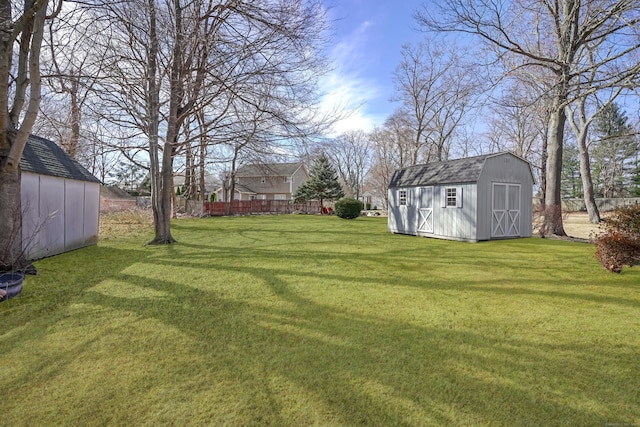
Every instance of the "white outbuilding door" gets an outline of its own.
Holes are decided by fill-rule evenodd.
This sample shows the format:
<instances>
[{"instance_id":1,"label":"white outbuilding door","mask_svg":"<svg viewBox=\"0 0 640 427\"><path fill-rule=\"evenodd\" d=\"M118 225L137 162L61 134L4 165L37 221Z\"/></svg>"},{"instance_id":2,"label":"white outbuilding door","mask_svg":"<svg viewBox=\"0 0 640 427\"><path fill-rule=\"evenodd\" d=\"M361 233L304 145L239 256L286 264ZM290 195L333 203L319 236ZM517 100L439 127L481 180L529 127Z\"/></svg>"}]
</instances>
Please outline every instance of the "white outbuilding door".
<instances>
[{"instance_id":1,"label":"white outbuilding door","mask_svg":"<svg viewBox=\"0 0 640 427\"><path fill-rule=\"evenodd\" d=\"M492 194L492 237L517 237L521 235L520 216L520 212L521 208L520 204L521 188L520 184L494 183Z\"/></svg>"},{"instance_id":2,"label":"white outbuilding door","mask_svg":"<svg viewBox=\"0 0 640 427\"><path fill-rule=\"evenodd\" d=\"M417 204L418 212L418 232L433 233L433 187L424 187L419 189L419 203Z\"/></svg>"}]
</instances>

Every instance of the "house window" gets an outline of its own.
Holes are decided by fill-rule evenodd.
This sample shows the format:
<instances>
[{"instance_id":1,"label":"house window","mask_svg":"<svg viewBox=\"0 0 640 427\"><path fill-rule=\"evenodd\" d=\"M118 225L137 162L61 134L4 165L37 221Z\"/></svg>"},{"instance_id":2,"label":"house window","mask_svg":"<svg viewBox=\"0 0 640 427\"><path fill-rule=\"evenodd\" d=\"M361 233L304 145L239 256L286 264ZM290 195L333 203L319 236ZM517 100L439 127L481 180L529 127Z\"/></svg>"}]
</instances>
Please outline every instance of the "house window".
<instances>
[{"instance_id":1,"label":"house window","mask_svg":"<svg viewBox=\"0 0 640 427\"><path fill-rule=\"evenodd\" d=\"M447 208L462 208L462 187L446 187L442 188L441 199L441 206Z\"/></svg>"},{"instance_id":2,"label":"house window","mask_svg":"<svg viewBox=\"0 0 640 427\"><path fill-rule=\"evenodd\" d=\"M266 194L259 194L255 197L259 200L266 200Z\"/></svg>"},{"instance_id":3,"label":"house window","mask_svg":"<svg viewBox=\"0 0 640 427\"><path fill-rule=\"evenodd\" d=\"M286 183L290 183L292 182L292 178L287 176L284 177L284 182Z\"/></svg>"},{"instance_id":4,"label":"house window","mask_svg":"<svg viewBox=\"0 0 640 427\"><path fill-rule=\"evenodd\" d=\"M274 200L287 200L287 195L285 194L275 194L274 196Z\"/></svg>"},{"instance_id":5,"label":"house window","mask_svg":"<svg viewBox=\"0 0 640 427\"><path fill-rule=\"evenodd\" d=\"M407 190L406 190L402 189L404 190L399 190L398 195L398 205L401 206L405 206L408 204L407 201Z\"/></svg>"}]
</instances>

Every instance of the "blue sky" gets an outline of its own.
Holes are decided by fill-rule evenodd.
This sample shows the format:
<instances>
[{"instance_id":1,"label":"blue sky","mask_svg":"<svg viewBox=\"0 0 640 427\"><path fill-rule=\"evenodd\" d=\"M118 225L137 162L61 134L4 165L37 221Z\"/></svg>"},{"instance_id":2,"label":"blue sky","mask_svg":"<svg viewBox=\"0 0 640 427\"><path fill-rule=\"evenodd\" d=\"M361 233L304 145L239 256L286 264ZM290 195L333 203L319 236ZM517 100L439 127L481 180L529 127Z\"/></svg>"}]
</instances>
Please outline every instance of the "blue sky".
<instances>
[{"instance_id":1,"label":"blue sky","mask_svg":"<svg viewBox=\"0 0 640 427\"><path fill-rule=\"evenodd\" d=\"M413 14L425 0L327 0L326 4L329 9L329 17L333 22L334 37L330 54L334 68L324 83L324 90L327 94L324 102L328 105L339 105L352 111L350 117L338 123L335 128L336 132L361 129L366 131L371 130L373 126L382 124L398 105L389 101L393 94L392 74L400 59L400 51L403 44L420 40L424 35L417 30Z\"/></svg>"}]
</instances>

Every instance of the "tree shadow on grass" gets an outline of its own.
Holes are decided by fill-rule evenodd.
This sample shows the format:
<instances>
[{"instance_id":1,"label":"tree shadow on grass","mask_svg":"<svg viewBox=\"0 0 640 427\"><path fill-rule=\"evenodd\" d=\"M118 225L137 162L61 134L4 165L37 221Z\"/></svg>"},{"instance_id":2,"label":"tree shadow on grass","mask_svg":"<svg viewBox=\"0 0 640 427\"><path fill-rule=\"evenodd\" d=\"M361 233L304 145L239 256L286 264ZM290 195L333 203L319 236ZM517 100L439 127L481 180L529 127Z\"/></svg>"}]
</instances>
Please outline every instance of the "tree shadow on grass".
<instances>
[{"instance_id":1,"label":"tree shadow on grass","mask_svg":"<svg viewBox=\"0 0 640 427\"><path fill-rule=\"evenodd\" d=\"M399 277L397 284L361 266L398 262L416 263L424 257L386 248L346 263L365 272L356 277L346 267L337 272L322 267L345 260L345 254L338 251L319 254L290 245L286 248L218 247L214 244L180 244L163 248L132 250L96 248L68 264L89 280L80 283L73 273L56 273L58 265L32 290L47 295L47 286L65 279L74 284L71 290L55 291L51 301L37 301L42 318L16 322L2 344L21 345L22 328L30 330L30 342L47 341L56 331L64 333L69 324L86 334L72 338L69 346L43 354L17 380L23 388L32 382L52 389L68 387L69 377L78 376L91 390L124 389L121 394L104 394L81 412L99 424L116 419L121 425L154 422L179 423L184 410L192 420L209 420L208 424L291 425L311 424L420 425L483 424L506 425L598 425L637 418L639 403L631 387L640 376L633 362L633 345L607 349L605 356L591 346L560 342L551 344L506 335L499 330L480 329L448 319L428 325L363 312L359 306L348 307L312 296L318 287L347 283L354 287L383 286L452 291L463 286L466 291L506 293L511 291L487 285L480 279L459 285L431 279L428 275ZM105 353L93 362L96 370L106 361L113 364L113 376L94 376L70 367L100 351ZM50 405L63 406L81 402L84 396L68 395ZM310 282L303 286L295 281L301 267ZM425 247L435 257L442 244ZM571 298L553 291L549 298ZM545 295L544 291L526 289L534 295ZM10 347L4 347L3 356L11 357ZM366 306L368 300L360 298L357 303ZM137 380L127 384L126 376Z\"/></svg>"},{"instance_id":2,"label":"tree shadow on grass","mask_svg":"<svg viewBox=\"0 0 640 427\"><path fill-rule=\"evenodd\" d=\"M152 280L132 274L118 274L116 279L136 286L149 288L170 294L158 304L88 291L82 299L86 304L134 313L137 318L151 318L188 336L194 364L179 381L199 384L195 394L206 396L211 389L226 388L225 404L232 406L234 419L248 423L289 425L321 423L379 425L472 424L521 425L593 425L607 423L615 413L607 408L607 399L616 404L625 399L624 390L599 393L599 387L606 388L610 374L599 373L592 347L564 344L552 345L478 332L462 327L425 327L319 303L295 290L289 274L284 270L238 266L223 269L241 274L270 289L276 300L272 305L257 298L239 299L216 292L215 285L194 288L174 281ZM612 351L614 357L629 358L626 348ZM199 375L211 379L210 384L196 382ZM154 260L160 269L165 261ZM582 406L578 401L591 401Z\"/></svg>"}]
</instances>

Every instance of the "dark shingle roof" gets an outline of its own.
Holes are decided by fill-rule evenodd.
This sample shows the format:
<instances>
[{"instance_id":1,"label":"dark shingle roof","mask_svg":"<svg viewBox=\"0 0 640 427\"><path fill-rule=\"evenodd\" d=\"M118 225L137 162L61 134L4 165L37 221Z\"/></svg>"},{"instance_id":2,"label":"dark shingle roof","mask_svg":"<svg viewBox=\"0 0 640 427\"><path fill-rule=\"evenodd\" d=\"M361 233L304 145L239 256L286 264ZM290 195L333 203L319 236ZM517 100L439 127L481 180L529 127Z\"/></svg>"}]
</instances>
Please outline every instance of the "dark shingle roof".
<instances>
[{"instance_id":1,"label":"dark shingle roof","mask_svg":"<svg viewBox=\"0 0 640 427\"><path fill-rule=\"evenodd\" d=\"M419 165L411 166L396 170L390 182L389 187L429 185L434 185L450 183L459 183L474 182L478 180L486 158L491 155L483 155L479 156L447 161L437 162Z\"/></svg>"},{"instance_id":2,"label":"dark shingle roof","mask_svg":"<svg viewBox=\"0 0 640 427\"><path fill-rule=\"evenodd\" d=\"M240 192L245 193L256 194L256 192L243 184L237 183L235 185L235 190Z\"/></svg>"},{"instance_id":3,"label":"dark shingle roof","mask_svg":"<svg viewBox=\"0 0 640 427\"><path fill-rule=\"evenodd\" d=\"M29 137L20 162L21 170L38 174L99 183L101 182L86 169L66 153L52 141L33 135Z\"/></svg>"},{"instance_id":4,"label":"dark shingle roof","mask_svg":"<svg viewBox=\"0 0 640 427\"><path fill-rule=\"evenodd\" d=\"M301 163L275 163L271 164L256 164L239 167L236 173L236 177L250 177L273 176L292 176L301 165Z\"/></svg>"}]
</instances>

